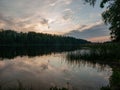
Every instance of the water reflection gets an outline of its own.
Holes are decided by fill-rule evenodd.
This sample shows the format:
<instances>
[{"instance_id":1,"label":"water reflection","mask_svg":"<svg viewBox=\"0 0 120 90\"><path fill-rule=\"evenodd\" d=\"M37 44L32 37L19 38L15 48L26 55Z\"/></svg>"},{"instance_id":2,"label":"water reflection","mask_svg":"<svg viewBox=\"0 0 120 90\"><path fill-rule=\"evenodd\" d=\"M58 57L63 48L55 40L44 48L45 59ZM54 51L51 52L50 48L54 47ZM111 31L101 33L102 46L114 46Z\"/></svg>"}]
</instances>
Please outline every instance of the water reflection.
<instances>
[{"instance_id":1,"label":"water reflection","mask_svg":"<svg viewBox=\"0 0 120 90\"><path fill-rule=\"evenodd\" d=\"M5 59L5 58L1 61L0 62L0 83L8 83L4 85L7 86L13 86L17 85L17 80L19 80L21 81L23 85L27 86L32 85L32 86L34 89L35 90L49 90L50 87L58 85L56 86L62 87L66 86L66 84L68 81L71 88L71 89L75 88L78 90L98 90L103 86L105 86L109 84L109 78L111 75L112 71L110 67L106 65L102 65L97 63L94 63L82 60L76 61L75 60L71 61L67 58L66 59L67 52L63 52L65 53L53 53L46 55L31 57L31 58L28 56L24 56L22 57L18 56L13 59Z\"/></svg>"},{"instance_id":2,"label":"water reflection","mask_svg":"<svg viewBox=\"0 0 120 90\"><path fill-rule=\"evenodd\" d=\"M54 53L58 53L66 51L70 51L78 49L78 47L70 45L68 46L69 45L65 46L50 46L46 45L44 46L7 46L3 47L5 46L0 47L0 56L1 60L6 58L9 59L15 58L15 57L19 56L23 57L21 56L30 56L28 57L40 56L49 54Z\"/></svg>"}]
</instances>

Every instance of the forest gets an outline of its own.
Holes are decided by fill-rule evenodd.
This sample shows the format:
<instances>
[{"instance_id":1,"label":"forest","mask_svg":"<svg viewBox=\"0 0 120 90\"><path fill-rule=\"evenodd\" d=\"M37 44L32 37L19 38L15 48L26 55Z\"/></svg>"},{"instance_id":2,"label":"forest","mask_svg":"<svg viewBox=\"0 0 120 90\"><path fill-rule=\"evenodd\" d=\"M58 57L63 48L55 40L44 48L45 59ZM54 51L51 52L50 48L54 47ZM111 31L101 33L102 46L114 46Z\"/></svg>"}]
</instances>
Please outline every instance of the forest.
<instances>
[{"instance_id":1,"label":"forest","mask_svg":"<svg viewBox=\"0 0 120 90\"><path fill-rule=\"evenodd\" d=\"M12 30L0 30L0 46L15 46L13 45L18 46L16 45L20 46L35 45L39 46L40 45L78 45L80 44L91 43L85 40L79 39L78 39L71 37L56 35L47 34L32 32L25 33L21 32L17 32Z\"/></svg>"}]
</instances>

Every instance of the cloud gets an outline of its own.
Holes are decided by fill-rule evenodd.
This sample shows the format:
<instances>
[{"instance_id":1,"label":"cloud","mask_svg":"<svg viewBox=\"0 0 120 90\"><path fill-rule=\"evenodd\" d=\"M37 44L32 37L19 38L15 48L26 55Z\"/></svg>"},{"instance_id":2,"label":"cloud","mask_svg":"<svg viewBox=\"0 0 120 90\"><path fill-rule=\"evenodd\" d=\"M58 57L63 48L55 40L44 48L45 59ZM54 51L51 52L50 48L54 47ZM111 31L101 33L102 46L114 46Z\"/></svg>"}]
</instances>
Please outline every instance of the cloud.
<instances>
[{"instance_id":1,"label":"cloud","mask_svg":"<svg viewBox=\"0 0 120 90\"><path fill-rule=\"evenodd\" d=\"M66 20L71 20L73 15L74 15L74 13L70 8L69 10L68 8L64 10L63 13L63 19Z\"/></svg>"},{"instance_id":2,"label":"cloud","mask_svg":"<svg viewBox=\"0 0 120 90\"><path fill-rule=\"evenodd\" d=\"M7 29L13 29L17 31L21 31L25 32L32 31L30 30L37 32L48 32L53 34L53 33L55 34L59 32L61 34L62 32L62 34L71 30L76 30L83 31L88 29L96 25L98 24L88 24L90 23L94 23L92 22L97 21L96 16L92 15L93 11L95 11L92 7L90 8L84 5L83 4L81 0L18 0L20 1L15 0L11 0L11 2L8 1L10 0L0 0L0 28ZM96 9L96 12L93 13L99 14L99 12L97 12L101 10Z\"/></svg>"},{"instance_id":3,"label":"cloud","mask_svg":"<svg viewBox=\"0 0 120 90\"><path fill-rule=\"evenodd\" d=\"M62 5L60 6L64 5L68 5L72 3L72 0L49 0L48 2L50 7L51 5L52 7L58 5Z\"/></svg>"},{"instance_id":4,"label":"cloud","mask_svg":"<svg viewBox=\"0 0 120 90\"><path fill-rule=\"evenodd\" d=\"M10 17L8 17L0 13L0 22L10 25L14 23L14 19Z\"/></svg>"},{"instance_id":5,"label":"cloud","mask_svg":"<svg viewBox=\"0 0 120 90\"><path fill-rule=\"evenodd\" d=\"M41 18L40 23L40 24L44 25L48 25L48 20L44 18Z\"/></svg>"},{"instance_id":6,"label":"cloud","mask_svg":"<svg viewBox=\"0 0 120 90\"><path fill-rule=\"evenodd\" d=\"M62 0L66 3L64 4L68 4L68 5L72 3L73 0Z\"/></svg>"},{"instance_id":7,"label":"cloud","mask_svg":"<svg viewBox=\"0 0 120 90\"><path fill-rule=\"evenodd\" d=\"M59 0L50 0L46 2L50 5L48 6L52 6L52 7L56 5L57 4Z\"/></svg>"},{"instance_id":8,"label":"cloud","mask_svg":"<svg viewBox=\"0 0 120 90\"><path fill-rule=\"evenodd\" d=\"M102 25L104 25L103 21L100 20L100 21L86 25L82 25L77 28L77 30L82 31L87 30L94 27L94 28L97 27L97 28L101 26Z\"/></svg>"},{"instance_id":9,"label":"cloud","mask_svg":"<svg viewBox=\"0 0 120 90\"><path fill-rule=\"evenodd\" d=\"M78 38L90 40L92 40L92 38L100 37L105 36L109 36L110 31L108 30L107 26L102 23L94 23L96 24L84 25L81 26L75 30L73 30L69 32L64 34L64 35L73 37ZM96 40L98 40L97 38Z\"/></svg>"},{"instance_id":10,"label":"cloud","mask_svg":"<svg viewBox=\"0 0 120 90\"><path fill-rule=\"evenodd\" d=\"M64 13L62 12L65 8L64 6L68 5L72 3L72 0L35 0L37 1L30 0L26 0L18 1L18 2L15 0L11 0L11 2L8 1L10 0L6 0L4 1L0 1L0 7L3 7L0 10L1 10L0 17L0 28L7 29L13 29L17 31L22 31L24 32L31 31L32 28L32 31L40 31L38 32L49 30L50 33L50 28L52 26L56 28L51 28L52 29L55 31L56 31L57 27L63 26L67 26L66 23L68 23L69 20L71 16L72 12L71 10L64 11ZM54 6L55 6L55 8L49 7L49 5ZM70 15L67 14L69 13ZM63 28L65 27L60 27Z\"/></svg>"},{"instance_id":11,"label":"cloud","mask_svg":"<svg viewBox=\"0 0 120 90\"><path fill-rule=\"evenodd\" d=\"M14 18L10 17L0 14L0 28L5 29L13 29L13 30L26 32L31 31L35 31L35 30L38 25L41 26L41 27L38 28L41 29L42 29L42 27L47 27L50 26L48 24L48 20L38 15L38 16L27 17L19 18Z\"/></svg>"}]
</instances>

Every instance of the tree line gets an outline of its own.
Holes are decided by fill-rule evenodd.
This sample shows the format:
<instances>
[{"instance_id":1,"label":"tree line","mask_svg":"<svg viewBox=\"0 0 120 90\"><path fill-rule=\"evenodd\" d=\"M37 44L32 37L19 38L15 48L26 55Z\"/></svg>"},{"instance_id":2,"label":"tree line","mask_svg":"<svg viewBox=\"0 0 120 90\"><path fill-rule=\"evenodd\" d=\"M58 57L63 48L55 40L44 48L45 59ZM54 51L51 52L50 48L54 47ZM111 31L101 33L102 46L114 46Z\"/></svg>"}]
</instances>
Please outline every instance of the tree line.
<instances>
[{"instance_id":1,"label":"tree line","mask_svg":"<svg viewBox=\"0 0 120 90\"><path fill-rule=\"evenodd\" d=\"M0 30L0 45L24 45L22 46L27 45L75 45L89 43L88 41L80 39L75 39L77 38L63 36L55 35L47 34L32 32L25 33L21 32L17 32L12 30Z\"/></svg>"}]
</instances>

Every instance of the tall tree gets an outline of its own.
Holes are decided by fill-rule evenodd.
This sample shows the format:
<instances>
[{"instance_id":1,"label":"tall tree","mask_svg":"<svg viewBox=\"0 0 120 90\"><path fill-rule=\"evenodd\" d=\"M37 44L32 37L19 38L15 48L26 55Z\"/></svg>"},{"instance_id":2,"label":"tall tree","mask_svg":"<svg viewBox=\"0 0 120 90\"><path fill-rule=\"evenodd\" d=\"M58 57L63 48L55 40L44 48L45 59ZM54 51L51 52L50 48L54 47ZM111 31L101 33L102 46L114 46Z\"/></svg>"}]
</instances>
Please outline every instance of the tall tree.
<instances>
[{"instance_id":1,"label":"tall tree","mask_svg":"<svg viewBox=\"0 0 120 90\"><path fill-rule=\"evenodd\" d=\"M120 0L101 0L101 2L100 7L103 8L105 7L106 9L102 14L103 20L105 23L110 25L109 31L110 30L111 31L110 35L111 33L111 38L113 41L120 42ZM93 5L94 6L96 1L98 0L83 0L86 2L91 4L89 5Z\"/></svg>"}]
</instances>

